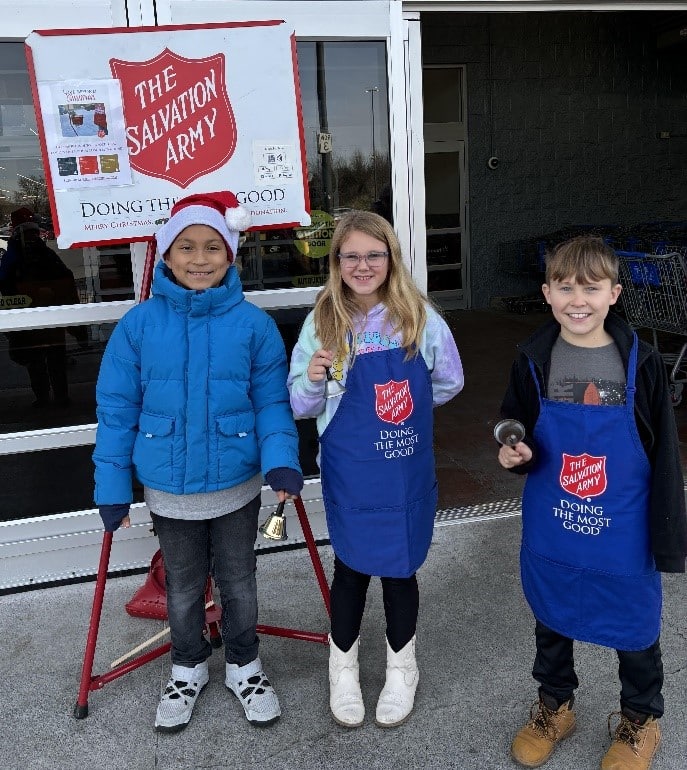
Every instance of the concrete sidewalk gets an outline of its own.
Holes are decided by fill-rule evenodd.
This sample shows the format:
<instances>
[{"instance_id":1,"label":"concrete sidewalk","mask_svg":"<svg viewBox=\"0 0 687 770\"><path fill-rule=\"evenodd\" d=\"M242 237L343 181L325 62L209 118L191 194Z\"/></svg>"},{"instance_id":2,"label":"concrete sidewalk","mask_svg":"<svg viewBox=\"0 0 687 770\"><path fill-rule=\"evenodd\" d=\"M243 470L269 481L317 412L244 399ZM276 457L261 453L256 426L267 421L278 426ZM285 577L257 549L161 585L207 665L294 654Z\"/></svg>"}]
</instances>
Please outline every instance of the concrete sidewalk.
<instances>
[{"instance_id":1,"label":"concrete sidewalk","mask_svg":"<svg viewBox=\"0 0 687 770\"><path fill-rule=\"evenodd\" d=\"M414 714L404 726L386 731L373 725L375 701L384 679L384 629L379 580L371 584L362 635L361 678L368 713L363 727L349 731L333 723L328 710L327 648L320 644L263 636L260 655L280 697L284 715L274 727L262 729L248 725L237 701L223 685L223 650L216 650L210 661L211 679L185 732L163 736L152 730L156 703L170 671L167 655L89 694L89 717L77 721L72 714L77 697L94 583L77 584L7 595L0 598L0 632L3 640L4 722L0 740L0 761L5 770L33 769L162 770L219 770L224 767L263 770L357 769L496 770L516 768L509 756L510 739L526 718L537 689L530 675L533 653L533 620L521 593L518 565L520 519L518 515L486 520L478 518L436 528L430 557L419 573L421 597L418 649L421 678ZM612 650L578 643L575 657L581 684L577 694L578 730L558 749L546 766L549 770L584 770L597 768L609 742L606 726L607 714L618 709L617 663ZM685 575L666 576L663 637L666 713L662 723L664 739L653 770L685 770L687 750L687 611ZM306 549L259 555L260 622L318 631L328 631L328 622ZM160 622L128 617L123 607L144 579L137 575L108 580L94 674L103 674L113 660L163 627ZM329 546L319 548L327 575L331 575L332 558Z\"/></svg>"},{"instance_id":2,"label":"concrete sidewalk","mask_svg":"<svg viewBox=\"0 0 687 770\"><path fill-rule=\"evenodd\" d=\"M94 586L93 582L0 596L0 632L3 640L4 722L0 737L1 770L80 770L85 767L97 770L320 770L516 770L508 752L512 737L526 719L537 692L530 673L534 655L533 620L521 592L518 563L520 518L511 514L523 481L497 464L492 430L517 342L544 320L539 314L521 316L500 312L457 311L447 314L466 368L466 390L435 413L435 450L440 487L439 517L432 550L419 575L421 597L417 652L421 675L414 714L403 727L383 731L373 724L375 702L384 680L385 650L380 581L371 583L362 635L361 677L368 713L364 727L350 731L335 725L328 711L327 648L321 644L264 636L260 655L282 701L283 719L266 730L249 726L237 701L223 685L223 650L216 650L210 661L211 678L188 728L178 735L159 735L152 730L156 705L169 673L169 656L164 656L90 694L88 718L74 718ZM578 728L546 764L547 770L596 770L609 743L605 720L618 706L617 660L611 650L578 643L575 656L581 685L577 693ZM686 770L687 754L687 575L666 575L663 636L666 713L662 723L664 740L652 770ZM306 549L259 554L260 623L328 632L328 620ZM108 580L93 674L105 674L112 661L161 629L162 623L127 616L124 606L145 578L137 575ZM683 464L687 470L687 410L683 404L676 412ZM482 504L503 517L463 516ZM319 548L328 577L332 572L331 548Z\"/></svg>"}]
</instances>

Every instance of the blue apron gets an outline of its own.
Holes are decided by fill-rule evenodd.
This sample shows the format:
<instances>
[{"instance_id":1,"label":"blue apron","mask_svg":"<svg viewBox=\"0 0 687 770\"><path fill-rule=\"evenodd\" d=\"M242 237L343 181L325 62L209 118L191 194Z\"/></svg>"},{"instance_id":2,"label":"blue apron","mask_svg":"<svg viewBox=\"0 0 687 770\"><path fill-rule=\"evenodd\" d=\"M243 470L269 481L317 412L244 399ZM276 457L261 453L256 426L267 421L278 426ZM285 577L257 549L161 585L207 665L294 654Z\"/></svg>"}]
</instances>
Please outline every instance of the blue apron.
<instances>
[{"instance_id":1,"label":"blue apron","mask_svg":"<svg viewBox=\"0 0 687 770\"><path fill-rule=\"evenodd\" d=\"M349 567L365 574L388 577L409 577L423 564L430 546L438 496L433 451L433 413L431 378L421 354L404 361L406 351L402 348L359 354L348 373L345 392L334 416L321 436L321 477L329 533L334 552Z\"/></svg>"},{"instance_id":2,"label":"blue apron","mask_svg":"<svg viewBox=\"0 0 687 770\"><path fill-rule=\"evenodd\" d=\"M536 469L528 475L523 495L523 533L521 551L521 571L524 593L537 620L566 637L623 650L642 650L652 645L659 636L662 599L661 580L651 553L649 526L649 495L651 470L635 424L634 405L638 342L635 334L629 362L625 405L599 406L552 401L542 397L532 361L530 367L539 393L540 413L533 433L539 452Z\"/></svg>"}]
</instances>

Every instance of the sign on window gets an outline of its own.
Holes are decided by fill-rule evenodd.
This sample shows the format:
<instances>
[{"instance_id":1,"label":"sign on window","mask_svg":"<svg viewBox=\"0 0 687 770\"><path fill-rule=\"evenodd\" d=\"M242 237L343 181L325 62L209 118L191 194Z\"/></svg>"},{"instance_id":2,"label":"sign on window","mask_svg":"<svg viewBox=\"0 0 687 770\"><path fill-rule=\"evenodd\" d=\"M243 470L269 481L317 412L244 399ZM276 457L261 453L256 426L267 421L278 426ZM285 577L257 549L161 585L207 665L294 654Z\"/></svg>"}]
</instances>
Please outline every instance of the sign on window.
<instances>
[{"instance_id":1,"label":"sign on window","mask_svg":"<svg viewBox=\"0 0 687 770\"><path fill-rule=\"evenodd\" d=\"M60 248L147 240L168 217L174 201L192 193L231 190L252 214L254 228L309 225L309 204L294 36L281 21L269 21L134 29L37 31L27 37L26 48L57 240Z\"/></svg>"}]
</instances>

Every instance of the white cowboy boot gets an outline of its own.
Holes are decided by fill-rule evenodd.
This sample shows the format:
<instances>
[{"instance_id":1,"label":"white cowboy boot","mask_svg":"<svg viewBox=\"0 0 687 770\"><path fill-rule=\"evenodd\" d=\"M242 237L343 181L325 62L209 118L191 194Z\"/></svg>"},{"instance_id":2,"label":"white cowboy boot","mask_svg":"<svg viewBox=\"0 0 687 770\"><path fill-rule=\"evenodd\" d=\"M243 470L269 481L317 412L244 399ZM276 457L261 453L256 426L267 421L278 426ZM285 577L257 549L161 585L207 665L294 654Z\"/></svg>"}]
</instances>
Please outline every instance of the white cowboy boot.
<instances>
[{"instance_id":1,"label":"white cowboy boot","mask_svg":"<svg viewBox=\"0 0 687 770\"><path fill-rule=\"evenodd\" d=\"M354 643L350 649L346 652L341 651L333 641L330 634L329 639L330 652L329 665L330 707L334 720L339 724L345 727L358 727L363 723L365 712L359 681L359 666L358 661L359 637Z\"/></svg>"},{"instance_id":2,"label":"white cowboy boot","mask_svg":"<svg viewBox=\"0 0 687 770\"><path fill-rule=\"evenodd\" d=\"M415 652L416 637L415 636L398 652L394 652L386 641L387 653L386 681L379 697L376 709L376 724L381 727L393 727L401 724L407 720L413 709L415 693L419 679L419 672L417 666Z\"/></svg>"}]
</instances>

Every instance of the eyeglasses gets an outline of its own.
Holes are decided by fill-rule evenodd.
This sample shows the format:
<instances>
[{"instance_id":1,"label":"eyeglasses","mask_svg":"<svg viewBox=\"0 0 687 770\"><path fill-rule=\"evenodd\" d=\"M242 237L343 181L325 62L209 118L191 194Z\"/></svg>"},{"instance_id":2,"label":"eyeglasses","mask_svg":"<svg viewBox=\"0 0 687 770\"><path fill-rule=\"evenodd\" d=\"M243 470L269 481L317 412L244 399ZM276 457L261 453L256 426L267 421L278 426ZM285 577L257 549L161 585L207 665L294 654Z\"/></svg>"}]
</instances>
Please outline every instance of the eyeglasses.
<instances>
[{"instance_id":1,"label":"eyeglasses","mask_svg":"<svg viewBox=\"0 0 687 770\"><path fill-rule=\"evenodd\" d=\"M338 257L342 266L349 269L354 269L364 260L369 267L380 267L389 256L388 252L380 251L373 251L366 254L350 253L338 253Z\"/></svg>"}]
</instances>

